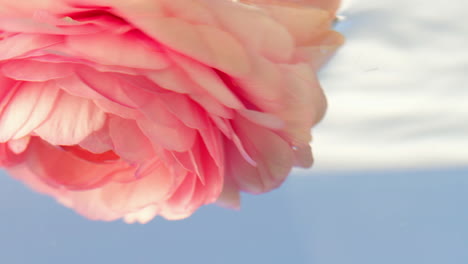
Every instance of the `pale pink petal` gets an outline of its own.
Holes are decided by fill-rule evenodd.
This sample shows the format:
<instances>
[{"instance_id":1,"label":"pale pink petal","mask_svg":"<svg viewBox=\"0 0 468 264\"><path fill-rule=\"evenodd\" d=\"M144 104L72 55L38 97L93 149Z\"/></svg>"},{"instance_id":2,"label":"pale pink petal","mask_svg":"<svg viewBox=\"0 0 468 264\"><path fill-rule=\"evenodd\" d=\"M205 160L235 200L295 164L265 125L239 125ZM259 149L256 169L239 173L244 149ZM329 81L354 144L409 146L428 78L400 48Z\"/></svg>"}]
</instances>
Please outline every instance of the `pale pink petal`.
<instances>
[{"instance_id":1,"label":"pale pink petal","mask_svg":"<svg viewBox=\"0 0 468 264\"><path fill-rule=\"evenodd\" d=\"M275 116L270 114L252 110L246 109L242 109L238 110L238 113L248 120L254 123L264 126L264 127L276 130L284 128L285 124L284 121L279 118Z\"/></svg>"},{"instance_id":2,"label":"pale pink petal","mask_svg":"<svg viewBox=\"0 0 468 264\"><path fill-rule=\"evenodd\" d=\"M294 47L294 42L287 30L281 25L269 17L268 15L259 13L258 10L239 8L239 4L230 3L227 1L213 1L208 5L217 18L225 29L234 35L238 39L242 41L245 46L256 54L260 54L272 61L279 62L285 62L289 61L293 53ZM227 73L232 74L228 70Z\"/></svg>"},{"instance_id":3,"label":"pale pink petal","mask_svg":"<svg viewBox=\"0 0 468 264\"><path fill-rule=\"evenodd\" d=\"M315 38L323 32L330 31L331 23L335 17L326 10L314 8L305 8L302 6L293 7L277 6L271 5L273 6L266 6L269 13L279 22L284 26L293 37L297 46L301 46L309 44L311 40Z\"/></svg>"},{"instance_id":4,"label":"pale pink petal","mask_svg":"<svg viewBox=\"0 0 468 264\"><path fill-rule=\"evenodd\" d=\"M156 71L150 71L146 72L147 78L151 80L159 86L164 89L174 92L186 94L191 93L198 93L203 90L196 85L182 69L175 65L171 65L171 66L165 69L160 70Z\"/></svg>"},{"instance_id":5,"label":"pale pink petal","mask_svg":"<svg viewBox=\"0 0 468 264\"><path fill-rule=\"evenodd\" d=\"M129 91L134 90L132 91L138 92L138 87L134 87L131 83L128 82L126 76L120 74L114 73L102 73L95 70L89 67L78 67L76 73L80 80L95 91L111 101L115 102L127 107L133 108L137 108L138 106L130 97Z\"/></svg>"},{"instance_id":6,"label":"pale pink petal","mask_svg":"<svg viewBox=\"0 0 468 264\"><path fill-rule=\"evenodd\" d=\"M22 138L38 127L49 115L58 96L58 89L51 83L23 83L13 92L14 94L1 113L0 118L0 142L4 142L9 140Z\"/></svg>"},{"instance_id":7,"label":"pale pink petal","mask_svg":"<svg viewBox=\"0 0 468 264\"><path fill-rule=\"evenodd\" d=\"M73 35L94 34L99 33L104 30L97 25L89 24L84 24L74 23L70 25L66 25L71 23L68 17L64 17L60 19L54 17L53 21L48 20L49 17L44 20L41 16L44 12L38 11L34 14L35 18L15 17L4 17L0 18L0 29L11 32L34 33L56 35Z\"/></svg>"},{"instance_id":8,"label":"pale pink petal","mask_svg":"<svg viewBox=\"0 0 468 264\"><path fill-rule=\"evenodd\" d=\"M285 130L289 139L293 145L299 146L308 144L311 140L311 136L309 130L311 126L319 122L324 115L327 107L327 101L318 81L316 74L310 68L303 65L298 65L294 66L288 65L282 65L282 69L288 78L287 81L289 85L285 92L283 100L285 107L273 114L286 121L287 126Z\"/></svg>"},{"instance_id":9,"label":"pale pink petal","mask_svg":"<svg viewBox=\"0 0 468 264\"><path fill-rule=\"evenodd\" d=\"M124 215L124 221L129 224L133 223L138 222L141 224L145 224L152 220L158 213L159 209L159 207L155 205L151 205L143 208L138 211Z\"/></svg>"},{"instance_id":10,"label":"pale pink petal","mask_svg":"<svg viewBox=\"0 0 468 264\"><path fill-rule=\"evenodd\" d=\"M132 182L126 183L112 182L103 187L101 197L105 204L114 211L122 213L126 213L141 209L149 205L161 203L163 201L171 194L171 190L173 190L174 179L167 168L161 164L159 167L153 169L151 173L143 177Z\"/></svg>"},{"instance_id":11,"label":"pale pink petal","mask_svg":"<svg viewBox=\"0 0 468 264\"><path fill-rule=\"evenodd\" d=\"M262 6L263 5L276 5L286 7L304 8L309 7L314 7L327 10L332 11L337 9L341 0L239 0L240 2L249 3Z\"/></svg>"},{"instance_id":12,"label":"pale pink petal","mask_svg":"<svg viewBox=\"0 0 468 264\"><path fill-rule=\"evenodd\" d=\"M77 144L94 131L98 130L104 125L106 114L94 105L92 101L72 96L64 92L60 92L52 110L47 120L34 130L36 134L50 143L56 145L72 145Z\"/></svg>"},{"instance_id":13,"label":"pale pink petal","mask_svg":"<svg viewBox=\"0 0 468 264\"><path fill-rule=\"evenodd\" d=\"M108 118L105 124L104 124L102 128L89 134L88 136L79 143L79 146L91 152L96 153L103 153L109 151L113 149L113 144L109 131L109 120Z\"/></svg>"},{"instance_id":14,"label":"pale pink petal","mask_svg":"<svg viewBox=\"0 0 468 264\"><path fill-rule=\"evenodd\" d=\"M166 208L169 207L171 212L175 212L180 213L184 215L189 210L189 206L192 201L192 198L195 191L197 182L198 180L197 176L193 173L188 173L185 177L183 181L177 189L177 190L166 203ZM167 209L163 211L169 211Z\"/></svg>"},{"instance_id":15,"label":"pale pink petal","mask_svg":"<svg viewBox=\"0 0 468 264\"><path fill-rule=\"evenodd\" d=\"M66 190L66 192L57 197L58 201L66 206L71 208L75 210L82 215L92 220L111 221L117 220L122 217L121 213L111 210L104 202L101 198L102 188L96 188L98 189L84 190L74 191Z\"/></svg>"},{"instance_id":16,"label":"pale pink petal","mask_svg":"<svg viewBox=\"0 0 468 264\"><path fill-rule=\"evenodd\" d=\"M45 35L23 34L16 34L11 36L0 41L0 60L5 60L13 58L27 54L29 52L44 48L63 42L63 37L54 35Z\"/></svg>"},{"instance_id":17,"label":"pale pink petal","mask_svg":"<svg viewBox=\"0 0 468 264\"><path fill-rule=\"evenodd\" d=\"M78 77L74 75L68 77L55 80L56 85L71 95L90 99L100 99L107 98L88 86Z\"/></svg>"},{"instance_id":18,"label":"pale pink petal","mask_svg":"<svg viewBox=\"0 0 468 264\"><path fill-rule=\"evenodd\" d=\"M114 102L107 99L98 99L93 101L102 111L118 116L122 118L136 120L145 118L143 114L139 111L133 108L130 108Z\"/></svg>"},{"instance_id":19,"label":"pale pink petal","mask_svg":"<svg viewBox=\"0 0 468 264\"><path fill-rule=\"evenodd\" d=\"M191 93L190 98L201 106L206 111L214 115L225 118L232 118L234 114L234 111L219 102L214 98L211 96L207 94L192 94Z\"/></svg>"},{"instance_id":20,"label":"pale pink petal","mask_svg":"<svg viewBox=\"0 0 468 264\"><path fill-rule=\"evenodd\" d=\"M26 136L18 139L8 141L7 143L9 148L12 152L16 154L20 154L24 152L28 146L31 137L30 136Z\"/></svg>"}]
</instances>

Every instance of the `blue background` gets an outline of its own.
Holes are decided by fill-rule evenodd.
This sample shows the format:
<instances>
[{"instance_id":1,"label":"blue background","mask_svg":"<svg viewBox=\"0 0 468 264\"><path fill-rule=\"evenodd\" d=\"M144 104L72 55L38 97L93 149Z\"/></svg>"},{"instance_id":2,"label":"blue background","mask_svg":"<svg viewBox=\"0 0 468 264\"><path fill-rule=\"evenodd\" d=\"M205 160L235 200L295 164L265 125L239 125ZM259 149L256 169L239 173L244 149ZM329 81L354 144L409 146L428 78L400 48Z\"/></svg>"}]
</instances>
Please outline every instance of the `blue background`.
<instances>
[{"instance_id":1,"label":"blue background","mask_svg":"<svg viewBox=\"0 0 468 264\"><path fill-rule=\"evenodd\" d=\"M116 263L291 263L342 264L349 263L372 264L440 263L461 264L468 263L468 167L451 169L429 170L346 172L322 173L313 171L297 172L279 189L267 194L258 196L244 195L242 210L234 211L213 206L202 207L195 215L185 220L173 222L158 218L145 225L128 225L118 221L109 223L89 221L56 203L50 198L36 193L4 174L0 175L0 222L0 247L2 254L2 263Z\"/></svg>"}]
</instances>

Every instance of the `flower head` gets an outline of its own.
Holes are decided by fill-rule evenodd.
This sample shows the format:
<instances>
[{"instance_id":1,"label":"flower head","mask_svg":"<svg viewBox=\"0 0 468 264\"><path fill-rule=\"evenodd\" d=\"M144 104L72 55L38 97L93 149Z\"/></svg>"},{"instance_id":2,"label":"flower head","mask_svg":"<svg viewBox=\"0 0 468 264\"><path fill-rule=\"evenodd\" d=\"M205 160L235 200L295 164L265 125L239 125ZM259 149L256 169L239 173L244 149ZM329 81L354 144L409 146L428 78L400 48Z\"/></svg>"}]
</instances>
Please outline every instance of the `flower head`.
<instances>
[{"instance_id":1,"label":"flower head","mask_svg":"<svg viewBox=\"0 0 468 264\"><path fill-rule=\"evenodd\" d=\"M316 70L342 42L341 36L330 29L338 1L279 1L256 0L244 1L214 0L88 0L36 0L27 2L0 0L0 164L14 176L38 191L47 194L91 219L108 220L123 218L128 222L145 222L157 215L170 219L186 218L202 205L217 202L233 207L239 206L239 191L262 193L277 187L283 182L293 166L308 167L312 165L310 128L322 118L326 107L325 99L316 77Z\"/></svg>"}]
</instances>

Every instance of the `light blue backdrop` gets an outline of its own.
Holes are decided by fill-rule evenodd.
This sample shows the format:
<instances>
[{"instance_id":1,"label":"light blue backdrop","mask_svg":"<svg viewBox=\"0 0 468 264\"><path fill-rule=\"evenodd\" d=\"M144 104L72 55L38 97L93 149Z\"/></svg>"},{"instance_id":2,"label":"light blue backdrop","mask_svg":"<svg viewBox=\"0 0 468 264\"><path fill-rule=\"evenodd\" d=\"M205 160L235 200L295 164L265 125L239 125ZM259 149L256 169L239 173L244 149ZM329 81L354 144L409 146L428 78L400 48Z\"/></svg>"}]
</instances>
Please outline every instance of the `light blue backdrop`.
<instances>
[{"instance_id":1,"label":"light blue backdrop","mask_svg":"<svg viewBox=\"0 0 468 264\"><path fill-rule=\"evenodd\" d=\"M384 171L345 173L312 173L293 175L282 188L262 196L244 196L242 211L233 211L213 206L204 207L190 218L182 221L171 222L158 218L146 225L127 225L121 222L106 223L89 221L56 203L52 199L35 193L5 175L0 175L0 244L2 263L14 264L19 263L75 264L92 263L217 263L228 264L232 263L359 264L468 264L468 167L434 171Z\"/></svg>"}]
</instances>

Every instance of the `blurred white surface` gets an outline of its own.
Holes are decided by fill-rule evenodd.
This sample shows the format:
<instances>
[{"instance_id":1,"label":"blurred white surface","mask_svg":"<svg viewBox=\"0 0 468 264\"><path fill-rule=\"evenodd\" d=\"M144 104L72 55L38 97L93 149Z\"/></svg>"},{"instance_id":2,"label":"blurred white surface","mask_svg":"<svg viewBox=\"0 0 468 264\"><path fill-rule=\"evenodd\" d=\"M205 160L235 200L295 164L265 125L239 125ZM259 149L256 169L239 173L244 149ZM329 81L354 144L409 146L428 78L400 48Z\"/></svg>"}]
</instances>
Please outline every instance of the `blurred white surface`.
<instances>
[{"instance_id":1,"label":"blurred white surface","mask_svg":"<svg viewBox=\"0 0 468 264\"><path fill-rule=\"evenodd\" d=\"M405 168L458 166L468 164L468 23L465 14L468 9L468 1L458 0L447 3L442 1L402 0L386 1L355 0L344 2L344 7L340 13L345 18L336 28L346 36L347 42L321 73L322 84L329 101L329 107L325 120L314 129L313 149L315 156L315 167L320 170Z\"/></svg>"}]
</instances>

